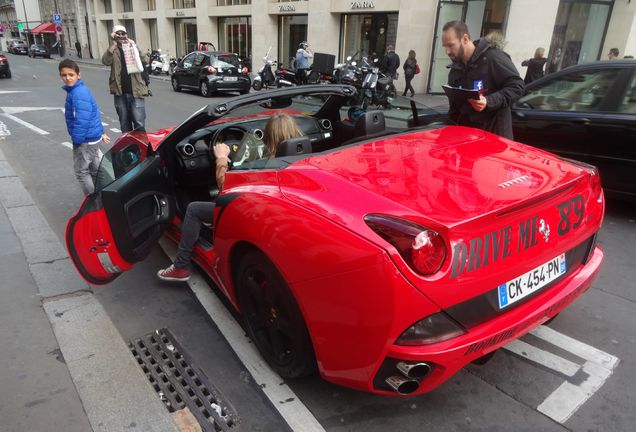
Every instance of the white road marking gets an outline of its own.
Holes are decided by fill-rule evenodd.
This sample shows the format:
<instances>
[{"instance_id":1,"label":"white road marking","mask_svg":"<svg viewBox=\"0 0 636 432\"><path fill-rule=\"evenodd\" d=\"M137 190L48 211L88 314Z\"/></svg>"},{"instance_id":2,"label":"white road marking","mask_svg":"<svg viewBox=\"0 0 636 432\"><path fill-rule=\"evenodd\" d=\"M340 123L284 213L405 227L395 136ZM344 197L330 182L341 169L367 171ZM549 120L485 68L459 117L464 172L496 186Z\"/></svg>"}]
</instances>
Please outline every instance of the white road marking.
<instances>
[{"instance_id":1,"label":"white road marking","mask_svg":"<svg viewBox=\"0 0 636 432\"><path fill-rule=\"evenodd\" d=\"M25 112L34 111L38 111L43 110L52 111L57 110L64 111L64 108L60 107L20 107L4 106L0 107L0 108L4 113L11 114L17 114Z\"/></svg>"},{"instance_id":2,"label":"white road marking","mask_svg":"<svg viewBox=\"0 0 636 432\"><path fill-rule=\"evenodd\" d=\"M35 126L10 114L6 113L3 114L0 115L2 115L13 120L14 121L30 129L39 134L43 135L47 135L50 133Z\"/></svg>"},{"instance_id":3,"label":"white road marking","mask_svg":"<svg viewBox=\"0 0 636 432\"><path fill-rule=\"evenodd\" d=\"M253 344L225 306L213 292L207 283L197 272L193 272L188 284L246 368L263 391L294 432L324 432L325 430L289 386L284 383L282 378L268 366ZM162 238L159 243L169 258L174 259L176 248L168 239Z\"/></svg>"},{"instance_id":4,"label":"white road marking","mask_svg":"<svg viewBox=\"0 0 636 432\"><path fill-rule=\"evenodd\" d=\"M581 366L559 356L531 345L520 340L515 340L505 346L505 349L536 363L541 364L564 375L571 377L575 375L581 367Z\"/></svg>"},{"instance_id":5,"label":"white road marking","mask_svg":"<svg viewBox=\"0 0 636 432\"><path fill-rule=\"evenodd\" d=\"M27 93L32 91L0 91L0 94L5 94L22 93Z\"/></svg>"},{"instance_id":6,"label":"white road marking","mask_svg":"<svg viewBox=\"0 0 636 432\"><path fill-rule=\"evenodd\" d=\"M11 133L10 131L4 123L0 121L0 136L7 136L11 135Z\"/></svg>"},{"instance_id":7,"label":"white road marking","mask_svg":"<svg viewBox=\"0 0 636 432\"><path fill-rule=\"evenodd\" d=\"M73 149L73 145L69 142L63 142L60 144L70 149Z\"/></svg>"},{"instance_id":8,"label":"white road marking","mask_svg":"<svg viewBox=\"0 0 636 432\"><path fill-rule=\"evenodd\" d=\"M110 128L110 132L111 131L115 133L121 133L121 130L120 130L116 128Z\"/></svg>"},{"instance_id":9,"label":"white road marking","mask_svg":"<svg viewBox=\"0 0 636 432\"><path fill-rule=\"evenodd\" d=\"M503 348L569 377L574 376L580 369L589 376L579 384L574 384L566 380L537 407L538 411L558 422L564 424L594 393L600 389L613 372L620 362L619 358L560 333L546 326L540 326L529 333L576 356L586 360L582 366L544 350L530 345L517 339Z\"/></svg>"}]
</instances>

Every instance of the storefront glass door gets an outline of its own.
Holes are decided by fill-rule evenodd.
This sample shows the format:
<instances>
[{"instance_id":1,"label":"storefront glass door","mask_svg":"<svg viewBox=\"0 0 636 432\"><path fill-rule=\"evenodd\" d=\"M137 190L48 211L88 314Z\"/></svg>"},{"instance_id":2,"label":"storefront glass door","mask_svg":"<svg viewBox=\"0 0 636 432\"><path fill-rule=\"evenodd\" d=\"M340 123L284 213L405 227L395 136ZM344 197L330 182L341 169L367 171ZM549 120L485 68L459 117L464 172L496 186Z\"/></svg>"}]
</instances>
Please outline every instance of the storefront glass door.
<instances>
[{"instance_id":1,"label":"storefront glass door","mask_svg":"<svg viewBox=\"0 0 636 432\"><path fill-rule=\"evenodd\" d=\"M356 57L365 57L382 59L386 51L386 48L389 44L395 46L397 34L398 17L398 13L375 13L371 14L348 14L342 15L341 30L342 36L340 46L339 62L343 62L347 56L356 54Z\"/></svg>"},{"instance_id":2,"label":"storefront glass door","mask_svg":"<svg viewBox=\"0 0 636 432\"><path fill-rule=\"evenodd\" d=\"M286 67L290 66L290 59L294 58L300 43L307 40L308 19L307 15L280 15L278 23L278 64Z\"/></svg>"},{"instance_id":3,"label":"storefront glass door","mask_svg":"<svg viewBox=\"0 0 636 432\"><path fill-rule=\"evenodd\" d=\"M196 49L197 45L197 31L196 18L175 19L175 38L177 54L178 57L182 57Z\"/></svg>"},{"instance_id":4,"label":"storefront glass door","mask_svg":"<svg viewBox=\"0 0 636 432\"><path fill-rule=\"evenodd\" d=\"M229 52L236 53L242 59L247 59L247 64L251 64L251 17L246 16L242 17L219 17L219 50Z\"/></svg>"},{"instance_id":5,"label":"storefront glass door","mask_svg":"<svg viewBox=\"0 0 636 432\"><path fill-rule=\"evenodd\" d=\"M439 6L437 19L436 32L434 43L433 54L430 68L428 92L437 94L442 93L442 85L448 84L448 71L447 67L451 62L445 52L441 39L442 33L442 29L445 23L455 20L461 20L463 16L464 2L450 2L442 1Z\"/></svg>"},{"instance_id":6,"label":"storefront glass door","mask_svg":"<svg viewBox=\"0 0 636 432\"><path fill-rule=\"evenodd\" d=\"M552 38L546 69L548 73L554 72L569 66L585 62L595 61L601 58L602 53L600 52L606 31L611 10L611 0L601 1L561 0L558 11Z\"/></svg>"}]
</instances>

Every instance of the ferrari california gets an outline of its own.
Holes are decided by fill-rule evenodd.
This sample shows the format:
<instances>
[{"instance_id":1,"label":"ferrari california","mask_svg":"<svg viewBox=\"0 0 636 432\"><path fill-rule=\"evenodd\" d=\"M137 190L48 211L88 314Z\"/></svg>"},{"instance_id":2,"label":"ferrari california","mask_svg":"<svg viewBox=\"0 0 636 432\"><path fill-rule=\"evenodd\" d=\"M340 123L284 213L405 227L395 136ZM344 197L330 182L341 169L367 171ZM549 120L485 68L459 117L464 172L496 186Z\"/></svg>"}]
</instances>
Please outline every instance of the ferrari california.
<instances>
[{"instance_id":1,"label":"ferrari california","mask_svg":"<svg viewBox=\"0 0 636 432\"><path fill-rule=\"evenodd\" d=\"M148 134L123 134L101 161L95 193L89 195L67 225L66 244L79 273L91 284L107 284L145 258L163 235L178 243L184 210L191 201L216 200L214 219L204 226L192 258L242 316L248 334L270 366L286 380L315 373L336 384L385 395L417 395L436 388L469 362L477 361L556 316L590 287L604 259L595 239L604 217L604 197L598 172L593 166L573 161L477 129L420 123L429 113L415 102L397 99L390 110L362 112L349 107L357 90L346 85L315 86L287 88L235 97L203 107L178 126ZM305 136L279 142L275 157L264 157L263 131L270 115L281 111L291 115ZM231 166L220 193L215 182L213 145L222 141L230 147Z\"/></svg>"}]
</instances>

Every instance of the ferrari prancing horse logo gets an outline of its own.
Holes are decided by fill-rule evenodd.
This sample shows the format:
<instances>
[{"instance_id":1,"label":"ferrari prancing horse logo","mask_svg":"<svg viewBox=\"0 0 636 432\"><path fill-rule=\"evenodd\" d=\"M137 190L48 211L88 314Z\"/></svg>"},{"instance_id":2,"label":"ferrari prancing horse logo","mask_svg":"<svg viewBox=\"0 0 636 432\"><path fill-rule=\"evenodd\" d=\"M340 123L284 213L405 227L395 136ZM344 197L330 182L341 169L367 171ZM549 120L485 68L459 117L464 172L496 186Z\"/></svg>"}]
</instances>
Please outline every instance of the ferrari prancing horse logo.
<instances>
[{"instance_id":1,"label":"ferrari prancing horse logo","mask_svg":"<svg viewBox=\"0 0 636 432\"><path fill-rule=\"evenodd\" d=\"M539 222L539 227L538 231L542 234L546 242L548 242L550 234L550 229L549 225L542 218Z\"/></svg>"}]
</instances>

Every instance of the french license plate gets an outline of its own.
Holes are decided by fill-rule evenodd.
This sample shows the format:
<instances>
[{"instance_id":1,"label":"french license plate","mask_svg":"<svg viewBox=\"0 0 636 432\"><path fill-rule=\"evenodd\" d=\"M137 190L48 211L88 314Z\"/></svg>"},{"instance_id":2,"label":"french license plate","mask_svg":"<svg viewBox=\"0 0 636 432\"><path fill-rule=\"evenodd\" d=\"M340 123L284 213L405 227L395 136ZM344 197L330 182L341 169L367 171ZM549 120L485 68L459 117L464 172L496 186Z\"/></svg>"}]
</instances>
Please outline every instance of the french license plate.
<instances>
[{"instance_id":1,"label":"french license plate","mask_svg":"<svg viewBox=\"0 0 636 432\"><path fill-rule=\"evenodd\" d=\"M516 278L498 286L498 292L499 308L503 309L536 292L566 272L566 266L565 253L526 273Z\"/></svg>"},{"instance_id":2,"label":"french license plate","mask_svg":"<svg viewBox=\"0 0 636 432\"><path fill-rule=\"evenodd\" d=\"M237 81L238 78L234 76L227 76L223 78L225 82L226 81Z\"/></svg>"}]
</instances>

